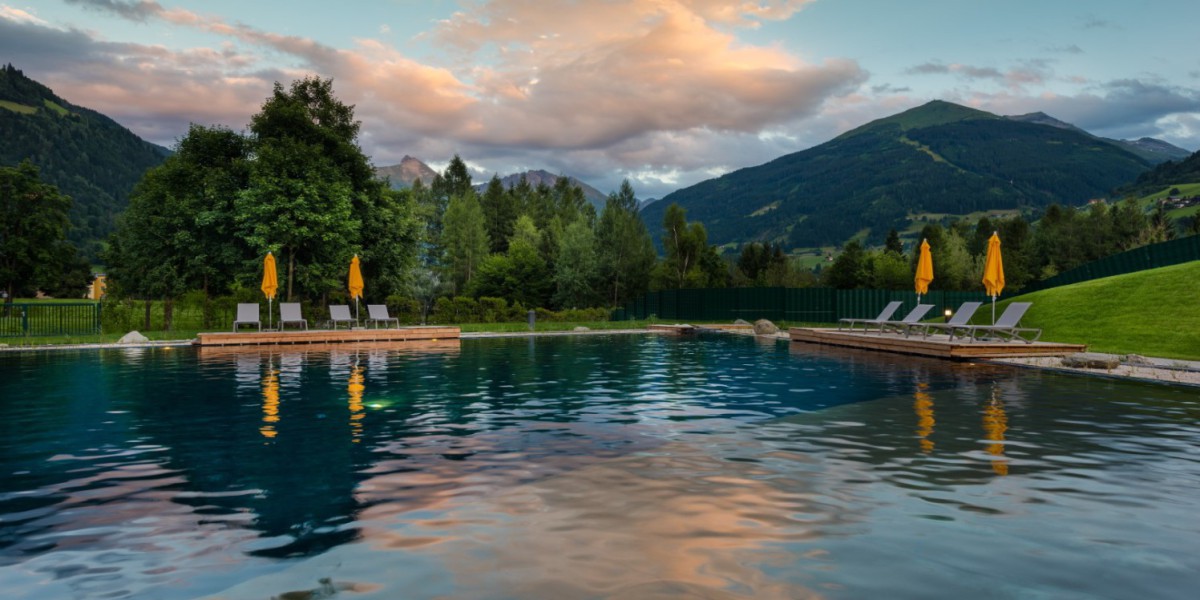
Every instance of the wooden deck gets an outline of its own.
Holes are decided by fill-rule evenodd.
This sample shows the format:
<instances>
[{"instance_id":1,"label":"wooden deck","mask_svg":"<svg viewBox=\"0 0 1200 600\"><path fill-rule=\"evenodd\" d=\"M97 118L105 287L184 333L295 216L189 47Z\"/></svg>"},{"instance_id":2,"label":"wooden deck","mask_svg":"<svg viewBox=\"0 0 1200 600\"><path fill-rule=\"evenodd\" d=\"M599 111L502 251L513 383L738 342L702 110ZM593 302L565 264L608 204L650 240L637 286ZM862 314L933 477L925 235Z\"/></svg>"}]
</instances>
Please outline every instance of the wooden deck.
<instances>
[{"instance_id":1,"label":"wooden deck","mask_svg":"<svg viewBox=\"0 0 1200 600\"><path fill-rule=\"evenodd\" d=\"M945 335L930 335L927 339L916 335L907 338L900 334L856 331L852 332L818 328L790 328L789 333L791 341L824 344L853 348L962 360L972 359L1053 356L1061 356L1086 351L1086 345L1043 342L1026 343L1018 341L1014 342L972 341L959 338L952 341Z\"/></svg>"},{"instance_id":2,"label":"wooden deck","mask_svg":"<svg viewBox=\"0 0 1200 600\"><path fill-rule=\"evenodd\" d=\"M255 331L199 333L195 345L203 347L220 346L249 346L270 345L274 346L308 344L386 343L400 345L416 342L423 342L456 339L460 338L460 329L456 327L430 326L417 326L388 329L295 330L263 332Z\"/></svg>"}]
</instances>

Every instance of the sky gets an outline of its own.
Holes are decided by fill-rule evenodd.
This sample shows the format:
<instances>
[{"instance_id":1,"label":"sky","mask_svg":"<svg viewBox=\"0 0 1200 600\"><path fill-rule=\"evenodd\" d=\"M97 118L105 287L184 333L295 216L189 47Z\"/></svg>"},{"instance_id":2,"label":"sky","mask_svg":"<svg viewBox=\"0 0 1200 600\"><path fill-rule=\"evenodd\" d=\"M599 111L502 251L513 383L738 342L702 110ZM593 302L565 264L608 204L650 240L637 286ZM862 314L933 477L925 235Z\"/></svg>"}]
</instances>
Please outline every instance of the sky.
<instances>
[{"instance_id":1,"label":"sky","mask_svg":"<svg viewBox=\"0 0 1200 600\"><path fill-rule=\"evenodd\" d=\"M359 144L377 166L393 165L409 154L441 170L455 153L465 160L477 181L532 168L573 175L607 193L629 178L639 198L655 198L703 180L811 147L870 121L940 98L1006 116L1041 111L1102 136L1126 139L1156 137L1191 151L1200 150L1200 53L1195 51L1194 23L1200 21L1200 2L1189 0L758 0L735 2L708 0L357 0L351 2L192 0L0 0L0 63L10 63L72 103L101 111L147 140L170 147L195 123L244 130L278 81L285 85L306 75L332 79L335 93L362 121Z\"/></svg>"}]
</instances>

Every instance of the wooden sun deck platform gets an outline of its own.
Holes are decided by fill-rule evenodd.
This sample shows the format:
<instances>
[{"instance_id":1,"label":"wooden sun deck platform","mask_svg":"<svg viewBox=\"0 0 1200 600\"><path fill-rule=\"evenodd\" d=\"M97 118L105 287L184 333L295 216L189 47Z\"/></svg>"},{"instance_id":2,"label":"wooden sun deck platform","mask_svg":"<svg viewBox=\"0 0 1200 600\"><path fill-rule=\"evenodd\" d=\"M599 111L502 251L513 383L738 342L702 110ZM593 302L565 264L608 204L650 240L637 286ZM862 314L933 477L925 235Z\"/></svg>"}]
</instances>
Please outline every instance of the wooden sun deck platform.
<instances>
[{"instance_id":1,"label":"wooden sun deck platform","mask_svg":"<svg viewBox=\"0 0 1200 600\"><path fill-rule=\"evenodd\" d=\"M459 327L428 326L415 326L387 329L296 330L276 331L212 332L198 334L195 345L202 347L221 346L240 346L316 344L383 343L402 345L411 343L457 339L461 336Z\"/></svg>"},{"instance_id":2,"label":"wooden sun deck platform","mask_svg":"<svg viewBox=\"0 0 1200 600\"><path fill-rule=\"evenodd\" d=\"M791 341L824 344L846 347L961 360L973 359L1051 356L1061 356L1086 351L1086 345L1043 342L1026 343L1022 342L972 341L959 338L952 341L945 335L930 335L927 339L917 335L905 338L902 334L855 331L839 331L833 328L790 328L789 333Z\"/></svg>"},{"instance_id":3,"label":"wooden sun deck platform","mask_svg":"<svg viewBox=\"0 0 1200 600\"><path fill-rule=\"evenodd\" d=\"M698 327L690 325L682 325L678 324L674 325L666 325L652 324L647 326L647 330L651 332L679 335L693 334L697 332Z\"/></svg>"}]
</instances>

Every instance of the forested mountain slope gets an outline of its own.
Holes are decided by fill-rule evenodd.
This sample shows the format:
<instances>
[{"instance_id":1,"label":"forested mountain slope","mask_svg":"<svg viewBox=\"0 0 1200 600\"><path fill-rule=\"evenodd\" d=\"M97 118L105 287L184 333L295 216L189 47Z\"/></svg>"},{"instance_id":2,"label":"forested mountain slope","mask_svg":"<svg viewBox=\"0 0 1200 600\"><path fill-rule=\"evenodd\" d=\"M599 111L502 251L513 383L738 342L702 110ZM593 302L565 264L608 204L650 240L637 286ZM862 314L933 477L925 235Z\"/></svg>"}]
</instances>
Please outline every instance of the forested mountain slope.
<instances>
[{"instance_id":1,"label":"forested mountain slope","mask_svg":"<svg viewBox=\"0 0 1200 600\"><path fill-rule=\"evenodd\" d=\"M169 150L145 141L103 114L70 103L57 96L47 87L29 78L10 64L0 69L0 166L14 166L27 159L39 168L42 180L53 184L74 200L70 215L72 227L69 237L89 258L95 260L101 241L114 229L114 218L127 207L129 194L146 170L161 163Z\"/></svg>"},{"instance_id":2,"label":"forested mountain slope","mask_svg":"<svg viewBox=\"0 0 1200 600\"><path fill-rule=\"evenodd\" d=\"M721 244L759 240L783 243L788 248L839 244L868 228L872 240L881 240L890 228L905 229L909 216L924 213L966 214L981 210L1043 207L1052 203L1081 204L1133 179L1150 167L1148 162L1108 142L1078 131L1007 119L985 112L940 101L936 101L865 125L818 146L678 190L644 209L643 216L653 233L659 231L664 210L674 202L687 209L688 219L702 222L708 229L710 243Z\"/></svg>"}]
</instances>

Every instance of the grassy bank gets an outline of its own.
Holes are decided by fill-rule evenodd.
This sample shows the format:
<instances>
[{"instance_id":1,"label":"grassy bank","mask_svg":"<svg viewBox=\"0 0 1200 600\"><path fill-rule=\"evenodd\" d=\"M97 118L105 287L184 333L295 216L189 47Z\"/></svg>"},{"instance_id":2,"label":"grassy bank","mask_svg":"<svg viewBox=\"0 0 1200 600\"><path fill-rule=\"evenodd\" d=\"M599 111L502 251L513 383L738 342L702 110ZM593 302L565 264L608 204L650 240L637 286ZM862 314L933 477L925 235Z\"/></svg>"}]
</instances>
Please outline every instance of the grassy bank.
<instances>
[{"instance_id":1,"label":"grassy bank","mask_svg":"<svg viewBox=\"0 0 1200 600\"><path fill-rule=\"evenodd\" d=\"M1087 344L1091 351L1123 354L1132 353L1157 357L1200 360L1200 260L1188 263L1089 281L1028 294L1012 299L1034 303L1022 325L1044 329L1043 340ZM998 315L1007 301L997 305ZM979 314L991 311L985 306Z\"/></svg>"}]
</instances>

